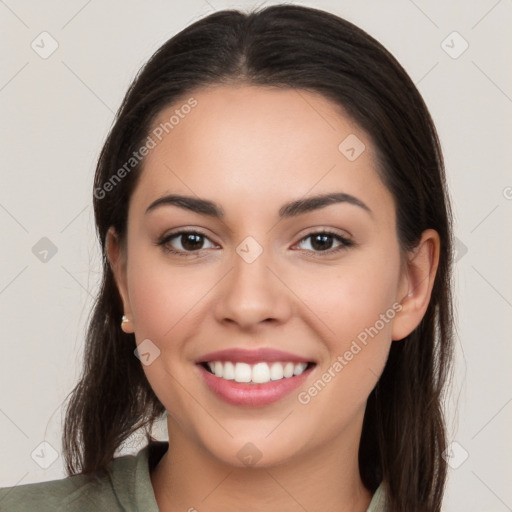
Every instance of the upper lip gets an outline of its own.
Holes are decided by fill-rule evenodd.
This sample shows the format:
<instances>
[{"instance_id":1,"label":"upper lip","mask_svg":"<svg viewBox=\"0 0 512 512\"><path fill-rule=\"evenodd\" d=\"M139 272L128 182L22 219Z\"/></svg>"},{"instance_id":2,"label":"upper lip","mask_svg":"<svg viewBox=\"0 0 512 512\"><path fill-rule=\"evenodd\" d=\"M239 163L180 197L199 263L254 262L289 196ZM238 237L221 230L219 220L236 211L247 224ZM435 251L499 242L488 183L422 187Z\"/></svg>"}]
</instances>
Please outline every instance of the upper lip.
<instances>
[{"instance_id":1,"label":"upper lip","mask_svg":"<svg viewBox=\"0 0 512 512\"><path fill-rule=\"evenodd\" d=\"M263 348L255 350L251 350L240 348L232 348L208 353L196 359L196 363L200 363L218 361L225 361L251 363L266 362L283 362L306 363L313 362L312 360L292 353L268 348Z\"/></svg>"}]
</instances>

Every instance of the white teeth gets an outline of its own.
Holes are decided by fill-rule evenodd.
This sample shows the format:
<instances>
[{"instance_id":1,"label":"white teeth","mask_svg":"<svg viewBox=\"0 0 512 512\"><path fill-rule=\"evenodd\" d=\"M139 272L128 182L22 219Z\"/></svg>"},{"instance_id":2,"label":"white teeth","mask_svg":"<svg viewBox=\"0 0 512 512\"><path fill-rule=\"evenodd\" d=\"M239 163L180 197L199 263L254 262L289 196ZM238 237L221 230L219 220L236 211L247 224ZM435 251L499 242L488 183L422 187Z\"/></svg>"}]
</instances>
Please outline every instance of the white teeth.
<instances>
[{"instance_id":1,"label":"white teeth","mask_svg":"<svg viewBox=\"0 0 512 512\"><path fill-rule=\"evenodd\" d=\"M218 377L242 383L256 383L261 384L302 374L307 367L307 363L299 363L285 362L287 363L276 362L272 363L260 362L252 366L246 363L239 362L235 363L228 361L215 361L206 363L212 372Z\"/></svg>"},{"instance_id":2,"label":"white teeth","mask_svg":"<svg viewBox=\"0 0 512 512\"><path fill-rule=\"evenodd\" d=\"M218 377L222 377L223 375L223 364L219 361L218 361L214 363L214 372Z\"/></svg>"},{"instance_id":3,"label":"white teeth","mask_svg":"<svg viewBox=\"0 0 512 512\"><path fill-rule=\"evenodd\" d=\"M270 376L271 380L279 380L283 378L284 377L284 373L283 366L281 363L273 363L270 369Z\"/></svg>"},{"instance_id":4,"label":"white teeth","mask_svg":"<svg viewBox=\"0 0 512 512\"><path fill-rule=\"evenodd\" d=\"M235 367L235 371L234 380L237 382L244 382L246 383L251 381L251 368L249 364L237 362ZM216 371L215 375L222 378L222 374L218 375Z\"/></svg>"},{"instance_id":5,"label":"white teeth","mask_svg":"<svg viewBox=\"0 0 512 512\"><path fill-rule=\"evenodd\" d=\"M293 374L296 376L302 374L305 369L307 365L306 363L299 363L295 365Z\"/></svg>"},{"instance_id":6,"label":"white teeth","mask_svg":"<svg viewBox=\"0 0 512 512\"><path fill-rule=\"evenodd\" d=\"M270 370L268 364L264 362L256 364L252 369L252 382L259 383L265 383L270 381Z\"/></svg>"},{"instance_id":7,"label":"white teeth","mask_svg":"<svg viewBox=\"0 0 512 512\"><path fill-rule=\"evenodd\" d=\"M228 361L224 363L224 365L222 377L227 380L234 380L235 378L235 367L233 363Z\"/></svg>"},{"instance_id":8,"label":"white teeth","mask_svg":"<svg viewBox=\"0 0 512 512\"><path fill-rule=\"evenodd\" d=\"M294 368L294 367L293 363L289 362L285 365L283 372L284 370L284 377L288 378L293 376Z\"/></svg>"}]
</instances>

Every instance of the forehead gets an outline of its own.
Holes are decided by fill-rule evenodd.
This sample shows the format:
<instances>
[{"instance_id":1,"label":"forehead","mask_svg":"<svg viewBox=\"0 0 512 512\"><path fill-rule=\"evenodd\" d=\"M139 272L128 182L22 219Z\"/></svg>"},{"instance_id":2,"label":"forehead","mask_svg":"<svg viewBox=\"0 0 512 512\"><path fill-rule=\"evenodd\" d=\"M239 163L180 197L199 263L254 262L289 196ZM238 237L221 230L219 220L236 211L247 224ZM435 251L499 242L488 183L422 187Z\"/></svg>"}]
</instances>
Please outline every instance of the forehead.
<instances>
[{"instance_id":1,"label":"forehead","mask_svg":"<svg viewBox=\"0 0 512 512\"><path fill-rule=\"evenodd\" d=\"M135 208L142 208L165 193L178 192L212 199L224 205L227 215L231 205L243 200L246 205L261 209L275 202L280 204L291 199L313 194L336 191L352 194L366 202L380 202L383 207L392 205L391 197L378 177L372 144L367 134L348 117L339 106L318 94L306 91L249 86L219 86L197 90L161 112L154 122L151 134L156 144L146 157L139 182L132 198Z\"/></svg>"}]
</instances>

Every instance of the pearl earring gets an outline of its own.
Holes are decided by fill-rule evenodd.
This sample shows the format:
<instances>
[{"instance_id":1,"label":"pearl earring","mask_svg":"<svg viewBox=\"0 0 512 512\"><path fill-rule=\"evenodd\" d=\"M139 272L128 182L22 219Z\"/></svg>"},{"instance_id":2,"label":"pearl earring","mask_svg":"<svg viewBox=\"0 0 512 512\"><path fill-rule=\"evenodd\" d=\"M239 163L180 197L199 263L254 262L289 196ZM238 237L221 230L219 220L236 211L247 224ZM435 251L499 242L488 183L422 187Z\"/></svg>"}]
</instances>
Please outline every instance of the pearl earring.
<instances>
[{"instance_id":1,"label":"pearl earring","mask_svg":"<svg viewBox=\"0 0 512 512\"><path fill-rule=\"evenodd\" d=\"M131 325L131 321L126 317L128 316L124 315L123 314L121 324L121 328L125 333L129 334L130 333L134 333L133 328Z\"/></svg>"}]
</instances>

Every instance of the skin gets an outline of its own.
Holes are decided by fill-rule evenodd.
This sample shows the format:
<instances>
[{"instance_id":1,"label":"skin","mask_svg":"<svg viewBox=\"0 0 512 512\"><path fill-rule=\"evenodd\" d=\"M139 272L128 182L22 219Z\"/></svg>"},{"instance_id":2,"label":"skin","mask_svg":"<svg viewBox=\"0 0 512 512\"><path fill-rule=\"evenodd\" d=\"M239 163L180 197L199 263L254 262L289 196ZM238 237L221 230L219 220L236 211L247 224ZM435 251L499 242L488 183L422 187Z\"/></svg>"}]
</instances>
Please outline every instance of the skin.
<instances>
[{"instance_id":1,"label":"skin","mask_svg":"<svg viewBox=\"0 0 512 512\"><path fill-rule=\"evenodd\" d=\"M122 325L125 332L134 332L137 344L148 338L160 349L160 355L144 369L151 386L167 411L170 448L150 476L158 504L163 512L194 509L212 512L243 510L250 511L366 511L372 496L360 480L357 457L366 400L382 372L393 340L402 340L419 324L428 306L439 257L439 235L433 230L425 231L417 248L402 261L397 237L394 199L378 177L371 140L341 109L317 93L238 85L224 85L193 92L198 104L146 157L143 173L130 201L126 249L111 228L107 240L108 254L129 322ZM261 407L233 406L222 401L203 384L194 361L206 352L233 347L254 348L270 347L305 356L318 363L304 385L278 402ZM380 315L399 302L403 307L308 404L298 403L297 394L307 389L347 350L358 334L376 323ZM346 192L364 202L371 211L346 203L339 203L280 221L278 211L288 201L330 192ZM221 220L169 205L144 213L151 202L171 192L209 199L222 206L226 216ZM205 234L199 251L185 257L174 255L155 245L163 236L178 228L197 229ZM333 253L342 244L334 238L328 251L316 249L310 236L324 228L351 239L355 245ZM349 161L337 147L350 134L355 134L367 147L355 161ZM249 265L235 250L248 235L256 239L264 252ZM255 466L247 467L236 453L250 441L262 455ZM186 240L177 236L167 245L185 252ZM169 119L179 103L163 111L154 125Z\"/></svg>"}]
</instances>

